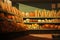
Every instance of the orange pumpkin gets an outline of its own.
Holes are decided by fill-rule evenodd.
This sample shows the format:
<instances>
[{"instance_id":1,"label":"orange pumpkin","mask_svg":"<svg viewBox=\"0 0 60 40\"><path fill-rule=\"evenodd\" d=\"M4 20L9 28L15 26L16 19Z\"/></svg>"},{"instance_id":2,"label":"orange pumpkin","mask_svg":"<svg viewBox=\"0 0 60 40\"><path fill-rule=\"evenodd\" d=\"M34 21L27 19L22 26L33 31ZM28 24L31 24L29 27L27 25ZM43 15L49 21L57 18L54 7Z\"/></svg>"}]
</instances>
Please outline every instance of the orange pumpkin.
<instances>
[{"instance_id":1,"label":"orange pumpkin","mask_svg":"<svg viewBox=\"0 0 60 40\"><path fill-rule=\"evenodd\" d=\"M35 15L35 13L34 12L30 12L29 15L30 17L34 17Z\"/></svg>"},{"instance_id":2,"label":"orange pumpkin","mask_svg":"<svg viewBox=\"0 0 60 40\"><path fill-rule=\"evenodd\" d=\"M50 24L45 24L45 26L44 24L45 28L49 28Z\"/></svg>"},{"instance_id":3,"label":"orange pumpkin","mask_svg":"<svg viewBox=\"0 0 60 40\"><path fill-rule=\"evenodd\" d=\"M13 17L11 15L7 15L7 18L10 19Z\"/></svg>"},{"instance_id":4,"label":"orange pumpkin","mask_svg":"<svg viewBox=\"0 0 60 40\"><path fill-rule=\"evenodd\" d=\"M53 23L51 26L50 24L50 28L53 29L54 27Z\"/></svg>"},{"instance_id":5,"label":"orange pumpkin","mask_svg":"<svg viewBox=\"0 0 60 40\"><path fill-rule=\"evenodd\" d=\"M15 18L16 17L12 16L12 19L15 20Z\"/></svg>"}]
</instances>

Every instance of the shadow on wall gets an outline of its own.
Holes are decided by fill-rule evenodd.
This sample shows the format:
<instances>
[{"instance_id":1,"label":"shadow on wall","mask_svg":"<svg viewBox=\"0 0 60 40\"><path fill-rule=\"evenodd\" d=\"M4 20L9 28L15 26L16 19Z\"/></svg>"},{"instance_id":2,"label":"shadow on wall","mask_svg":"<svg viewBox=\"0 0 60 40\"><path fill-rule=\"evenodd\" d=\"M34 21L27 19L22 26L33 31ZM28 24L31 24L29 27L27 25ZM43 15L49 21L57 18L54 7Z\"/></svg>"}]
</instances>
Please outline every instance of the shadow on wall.
<instances>
[{"instance_id":1,"label":"shadow on wall","mask_svg":"<svg viewBox=\"0 0 60 40\"><path fill-rule=\"evenodd\" d=\"M26 3L19 3L22 4L34 7L41 9L45 9L43 8L50 10L51 8L51 3L28 3L24 2Z\"/></svg>"},{"instance_id":2,"label":"shadow on wall","mask_svg":"<svg viewBox=\"0 0 60 40\"><path fill-rule=\"evenodd\" d=\"M22 12L23 11L27 12L25 11L30 12L36 10L36 9L43 10L44 9L49 10L53 9L51 7L51 3L28 3L24 2L26 3L19 3L19 8Z\"/></svg>"}]
</instances>

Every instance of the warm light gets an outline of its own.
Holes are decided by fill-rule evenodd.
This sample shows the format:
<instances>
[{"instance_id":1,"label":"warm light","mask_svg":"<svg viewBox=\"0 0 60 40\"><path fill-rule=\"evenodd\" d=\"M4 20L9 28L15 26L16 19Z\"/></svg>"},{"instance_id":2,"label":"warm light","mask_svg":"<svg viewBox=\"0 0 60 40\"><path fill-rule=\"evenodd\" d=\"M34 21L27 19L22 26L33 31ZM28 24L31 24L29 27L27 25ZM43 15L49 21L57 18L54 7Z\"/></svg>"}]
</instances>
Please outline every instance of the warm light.
<instances>
[{"instance_id":1,"label":"warm light","mask_svg":"<svg viewBox=\"0 0 60 40\"><path fill-rule=\"evenodd\" d=\"M51 5L53 10L54 9L56 8L56 4L53 4Z\"/></svg>"},{"instance_id":2,"label":"warm light","mask_svg":"<svg viewBox=\"0 0 60 40\"><path fill-rule=\"evenodd\" d=\"M58 3L57 6L57 8L60 8L60 3Z\"/></svg>"}]
</instances>

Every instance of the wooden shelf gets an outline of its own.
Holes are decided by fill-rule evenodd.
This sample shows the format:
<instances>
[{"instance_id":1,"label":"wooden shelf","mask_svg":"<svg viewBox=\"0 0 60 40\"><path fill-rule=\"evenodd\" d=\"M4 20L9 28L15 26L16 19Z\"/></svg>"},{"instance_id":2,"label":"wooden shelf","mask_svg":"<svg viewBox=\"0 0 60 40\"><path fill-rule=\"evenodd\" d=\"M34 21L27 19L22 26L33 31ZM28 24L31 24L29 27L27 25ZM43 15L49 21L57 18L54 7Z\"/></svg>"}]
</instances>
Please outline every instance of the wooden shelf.
<instances>
[{"instance_id":1,"label":"wooden shelf","mask_svg":"<svg viewBox=\"0 0 60 40\"><path fill-rule=\"evenodd\" d=\"M15 16L16 15L11 12L6 12L7 14Z\"/></svg>"},{"instance_id":2,"label":"wooden shelf","mask_svg":"<svg viewBox=\"0 0 60 40\"><path fill-rule=\"evenodd\" d=\"M56 28L42 28L38 27L38 28L33 29L35 28L30 28L27 30L60 30L60 29Z\"/></svg>"},{"instance_id":3,"label":"wooden shelf","mask_svg":"<svg viewBox=\"0 0 60 40\"><path fill-rule=\"evenodd\" d=\"M6 16L6 14L16 16L20 17L20 16L11 12L6 11L2 9L0 9L0 12L5 14Z\"/></svg>"},{"instance_id":4,"label":"wooden shelf","mask_svg":"<svg viewBox=\"0 0 60 40\"><path fill-rule=\"evenodd\" d=\"M28 29L31 30L60 30L58 29Z\"/></svg>"},{"instance_id":5,"label":"wooden shelf","mask_svg":"<svg viewBox=\"0 0 60 40\"><path fill-rule=\"evenodd\" d=\"M26 24L35 24L35 23L39 24L43 23L41 24L47 23L51 23L49 24L54 23L55 24L60 23L60 22L23 22Z\"/></svg>"},{"instance_id":6,"label":"wooden shelf","mask_svg":"<svg viewBox=\"0 0 60 40\"><path fill-rule=\"evenodd\" d=\"M8 14L15 16L21 17L20 16L20 15L15 14L11 12L8 12Z\"/></svg>"},{"instance_id":7,"label":"wooden shelf","mask_svg":"<svg viewBox=\"0 0 60 40\"><path fill-rule=\"evenodd\" d=\"M23 18L27 19L25 18L33 19L37 19L48 18L54 18L52 19L59 18L60 20L60 17L23 17Z\"/></svg>"},{"instance_id":8,"label":"wooden shelf","mask_svg":"<svg viewBox=\"0 0 60 40\"><path fill-rule=\"evenodd\" d=\"M27 30L26 33L38 34L60 34L60 30Z\"/></svg>"},{"instance_id":9,"label":"wooden shelf","mask_svg":"<svg viewBox=\"0 0 60 40\"><path fill-rule=\"evenodd\" d=\"M14 21L11 19L10 19L6 19L10 22Z\"/></svg>"},{"instance_id":10,"label":"wooden shelf","mask_svg":"<svg viewBox=\"0 0 60 40\"><path fill-rule=\"evenodd\" d=\"M0 13L4 13L6 15L11 15L20 17L20 16L11 12L6 11L0 8ZM10 22L14 21L11 19L5 19L8 20ZM18 23L21 21L16 21ZM0 17L1 21L3 20L1 19Z\"/></svg>"},{"instance_id":11,"label":"wooden shelf","mask_svg":"<svg viewBox=\"0 0 60 40\"><path fill-rule=\"evenodd\" d=\"M6 21L10 22L14 22L14 20L6 18L5 19L1 18L0 17L0 21L8 20ZM16 23L20 23L20 21L18 20L16 20Z\"/></svg>"},{"instance_id":12,"label":"wooden shelf","mask_svg":"<svg viewBox=\"0 0 60 40\"><path fill-rule=\"evenodd\" d=\"M2 9L0 9L0 13L8 14L11 15L16 15L11 12L8 12Z\"/></svg>"},{"instance_id":13,"label":"wooden shelf","mask_svg":"<svg viewBox=\"0 0 60 40\"><path fill-rule=\"evenodd\" d=\"M10 22L15 21L11 19L10 19L6 19ZM20 21L18 20L16 20L16 23L20 23Z\"/></svg>"}]
</instances>

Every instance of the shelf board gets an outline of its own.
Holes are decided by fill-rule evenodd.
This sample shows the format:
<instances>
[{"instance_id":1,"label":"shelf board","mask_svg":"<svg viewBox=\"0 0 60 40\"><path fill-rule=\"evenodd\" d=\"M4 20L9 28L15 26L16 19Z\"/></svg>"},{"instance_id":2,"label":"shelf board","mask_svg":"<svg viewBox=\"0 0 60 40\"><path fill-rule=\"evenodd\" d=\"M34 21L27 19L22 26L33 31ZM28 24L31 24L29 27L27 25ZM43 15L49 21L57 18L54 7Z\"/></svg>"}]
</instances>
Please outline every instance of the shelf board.
<instances>
[{"instance_id":1,"label":"shelf board","mask_svg":"<svg viewBox=\"0 0 60 40\"><path fill-rule=\"evenodd\" d=\"M30 24L39 23L37 24L46 23L53 23L57 24L55 23L60 23L60 22L23 22L26 24Z\"/></svg>"},{"instance_id":2,"label":"shelf board","mask_svg":"<svg viewBox=\"0 0 60 40\"><path fill-rule=\"evenodd\" d=\"M5 14L14 15L16 15L11 12L8 12L2 9L0 9L0 12Z\"/></svg>"},{"instance_id":3,"label":"shelf board","mask_svg":"<svg viewBox=\"0 0 60 40\"><path fill-rule=\"evenodd\" d=\"M60 30L27 30L26 33L30 33L37 34L60 34Z\"/></svg>"},{"instance_id":4,"label":"shelf board","mask_svg":"<svg viewBox=\"0 0 60 40\"><path fill-rule=\"evenodd\" d=\"M11 19L10 19L6 19L10 22L15 21ZM16 23L20 23L20 21L16 20Z\"/></svg>"},{"instance_id":5,"label":"shelf board","mask_svg":"<svg viewBox=\"0 0 60 40\"><path fill-rule=\"evenodd\" d=\"M6 18L5 19L1 18L0 19L1 22L5 20L7 20L9 22L14 22L14 20ZM16 23L20 23L20 21L16 20Z\"/></svg>"},{"instance_id":6,"label":"shelf board","mask_svg":"<svg viewBox=\"0 0 60 40\"><path fill-rule=\"evenodd\" d=\"M15 14L11 12L8 12L8 14L15 16L21 17L20 16L20 15Z\"/></svg>"},{"instance_id":7,"label":"shelf board","mask_svg":"<svg viewBox=\"0 0 60 40\"><path fill-rule=\"evenodd\" d=\"M16 16L15 15L15 14L11 12L6 12L10 15Z\"/></svg>"},{"instance_id":8,"label":"shelf board","mask_svg":"<svg viewBox=\"0 0 60 40\"><path fill-rule=\"evenodd\" d=\"M7 14L15 16L15 14L11 12L4 12Z\"/></svg>"},{"instance_id":9,"label":"shelf board","mask_svg":"<svg viewBox=\"0 0 60 40\"><path fill-rule=\"evenodd\" d=\"M28 29L31 30L59 30L57 29Z\"/></svg>"},{"instance_id":10,"label":"shelf board","mask_svg":"<svg viewBox=\"0 0 60 40\"><path fill-rule=\"evenodd\" d=\"M60 18L60 17L22 17L26 19L27 18L35 18L33 19L39 18L37 19L42 18Z\"/></svg>"},{"instance_id":11,"label":"shelf board","mask_svg":"<svg viewBox=\"0 0 60 40\"><path fill-rule=\"evenodd\" d=\"M12 12L6 11L0 8L0 12L2 13L11 15L20 17L20 15L15 14Z\"/></svg>"},{"instance_id":12,"label":"shelf board","mask_svg":"<svg viewBox=\"0 0 60 40\"><path fill-rule=\"evenodd\" d=\"M11 19L10 19L6 19L10 22L14 21Z\"/></svg>"},{"instance_id":13,"label":"shelf board","mask_svg":"<svg viewBox=\"0 0 60 40\"><path fill-rule=\"evenodd\" d=\"M16 23L20 23L20 21L18 20L16 20Z\"/></svg>"},{"instance_id":14,"label":"shelf board","mask_svg":"<svg viewBox=\"0 0 60 40\"><path fill-rule=\"evenodd\" d=\"M18 17L20 16L11 12L7 12L11 15L18 16Z\"/></svg>"}]
</instances>

